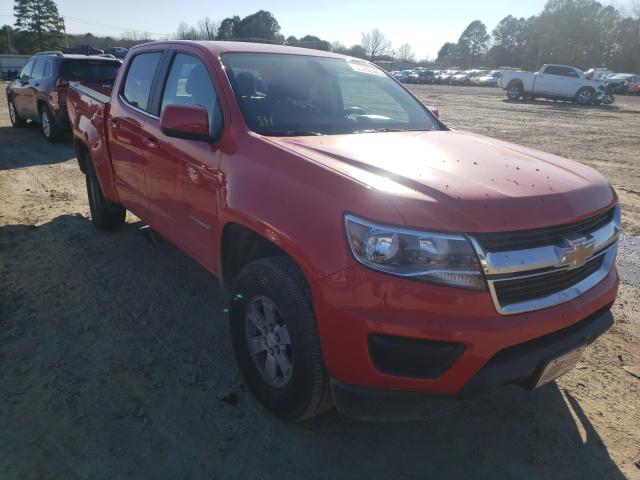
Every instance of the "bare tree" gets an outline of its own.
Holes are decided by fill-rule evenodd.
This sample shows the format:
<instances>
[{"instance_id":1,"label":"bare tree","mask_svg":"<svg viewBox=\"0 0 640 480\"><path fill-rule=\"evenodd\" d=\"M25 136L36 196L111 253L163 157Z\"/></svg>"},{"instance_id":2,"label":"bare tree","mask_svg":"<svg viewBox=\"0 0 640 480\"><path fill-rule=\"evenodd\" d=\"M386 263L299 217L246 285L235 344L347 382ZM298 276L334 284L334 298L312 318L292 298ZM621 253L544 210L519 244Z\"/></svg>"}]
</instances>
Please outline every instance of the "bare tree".
<instances>
[{"instance_id":1,"label":"bare tree","mask_svg":"<svg viewBox=\"0 0 640 480\"><path fill-rule=\"evenodd\" d=\"M181 22L179 25L177 30L175 34L175 38L179 40L195 40L199 39L199 35L197 30L192 26L191 26L185 22Z\"/></svg>"},{"instance_id":2,"label":"bare tree","mask_svg":"<svg viewBox=\"0 0 640 480\"><path fill-rule=\"evenodd\" d=\"M391 54L391 43L377 27L370 32L361 34L361 45L369 58L372 62L377 57Z\"/></svg>"},{"instance_id":3,"label":"bare tree","mask_svg":"<svg viewBox=\"0 0 640 480\"><path fill-rule=\"evenodd\" d=\"M348 53L347 52L347 48L345 45L338 41L334 41L331 45L331 51L335 53L344 54Z\"/></svg>"},{"instance_id":4,"label":"bare tree","mask_svg":"<svg viewBox=\"0 0 640 480\"><path fill-rule=\"evenodd\" d=\"M198 32L200 39L205 40L215 40L219 26L219 22L215 21L208 16L198 22Z\"/></svg>"},{"instance_id":5,"label":"bare tree","mask_svg":"<svg viewBox=\"0 0 640 480\"><path fill-rule=\"evenodd\" d=\"M415 61L415 54L411 46L407 42L399 47L396 53L396 58L402 61Z\"/></svg>"}]
</instances>

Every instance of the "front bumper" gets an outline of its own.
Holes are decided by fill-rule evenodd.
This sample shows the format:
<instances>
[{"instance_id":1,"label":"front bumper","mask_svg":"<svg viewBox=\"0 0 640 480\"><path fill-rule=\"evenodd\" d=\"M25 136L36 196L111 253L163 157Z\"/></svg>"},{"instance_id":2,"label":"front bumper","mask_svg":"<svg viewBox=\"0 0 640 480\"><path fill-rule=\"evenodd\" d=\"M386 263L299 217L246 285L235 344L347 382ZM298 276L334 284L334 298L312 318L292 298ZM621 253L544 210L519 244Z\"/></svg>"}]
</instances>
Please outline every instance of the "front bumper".
<instances>
[{"instance_id":1,"label":"front bumper","mask_svg":"<svg viewBox=\"0 0 640 480\"><path fill-rule=\"evenodd\" d=\"M370 270L360 265L354 266L313 283L311 287L325 365L334 382L351 386L390 391L412 392L454 396L476 383L479 373L499 352L575 325L612 304L616 297L618 277L615 268L597 285L572 301L540 310L506 316L497 313L490 294L485 291L475 291L432 285L395 277ZM432 379L421 376L402 376L383 372L374 366L369 349L370 335L384 335L431 341L450 342L463 345L464 349L445 370Z\"/></svg>"},{"instance_id":2,"label":"front bumper","mask_svg":"<svg viewBox=\"0 0 640 480\"><path fill-rule=\"evenodd\" d=\"M455 394L447 396L429 396L414 392L389 391L349 385L332 379L331 385L337 409L342 413L351 417L366 420L424 419L438 415L442 412L456 406L459 402L496 387L512 384L517 384L525 388L532 389L547 362L577 348L590 344L612 326L613 318L609 308L605 308L571 326L521 344L513 346L496 353L462 389Z\"/></svg>"}]
</instances>

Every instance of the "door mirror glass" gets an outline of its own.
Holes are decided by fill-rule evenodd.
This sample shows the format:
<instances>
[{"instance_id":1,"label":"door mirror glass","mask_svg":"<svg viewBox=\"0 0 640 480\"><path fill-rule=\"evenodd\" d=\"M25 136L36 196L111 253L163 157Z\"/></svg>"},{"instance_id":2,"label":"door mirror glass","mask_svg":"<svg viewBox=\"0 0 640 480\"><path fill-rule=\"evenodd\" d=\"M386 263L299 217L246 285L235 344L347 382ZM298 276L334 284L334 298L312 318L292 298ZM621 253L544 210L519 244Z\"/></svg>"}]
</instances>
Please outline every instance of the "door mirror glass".
<instances>
[{"instance_id":1,"label":"door mirror glass","mask_svg":"<svg viewBox=\"0 0 640 480\"><path fill-rule=\"evenodd\" d=\"M171 137L210 142L215 141L209 132L209 116L207 110L203 107L199 105L188 105L170 104L165 106L162 112L160 120L160 128L165 135Z\"/></svg>"}]
</instances>

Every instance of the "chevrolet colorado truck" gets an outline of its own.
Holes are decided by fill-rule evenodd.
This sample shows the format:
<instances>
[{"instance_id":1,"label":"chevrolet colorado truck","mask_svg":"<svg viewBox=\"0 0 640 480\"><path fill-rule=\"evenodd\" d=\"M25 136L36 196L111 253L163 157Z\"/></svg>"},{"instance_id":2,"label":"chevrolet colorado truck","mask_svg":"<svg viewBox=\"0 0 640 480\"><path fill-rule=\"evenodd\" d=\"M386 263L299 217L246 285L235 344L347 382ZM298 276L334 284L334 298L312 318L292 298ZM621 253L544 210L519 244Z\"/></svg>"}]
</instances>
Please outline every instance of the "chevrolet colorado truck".
<instances>
[{"instance_id":1,"label":"chevrolet colorado truck","mask_svg":"<svg viewBox=\"0 0 640 480\"><path fill-rule=\"evenodd\" d=\"M251 392L266 409L287 420L302 420L335 405L341 413L360 418L414 418L421 414L425 398L465 399L496 386L514 384L533 389L553 380L575 366L584 348L613 324L610 308L617 294L616 252L621 213L614 189L598 172L577 162L478 135L449 129L398 82L370 62L326 52L282 46L227 42L166 41L134 47L127 55L109 96L83 85L71 86L67 101L79 166L85 174L92 222L106 230L123 224L128 209L214 274L228 292L230 331L237 362Z\"/></svg>"},{"instance_id":2,"label":"chevrolet colorado truck","mask_svg":"<svg viewBox=\"0 0 640 480\"><path fill-rule=\"evenodd\" d=\"M534 99L539 97L552 99L569 100L574 101L581 105L590 105L594 103L611 104L614 100L613 95L608 91L604 82L599 80L588 79L583 72L576 68L564 65L545 64L536 73L513 70L504 70L498 80L498 86L506 91L507 99L514 101L524 97Z\"/></svg>"}]
</instances>

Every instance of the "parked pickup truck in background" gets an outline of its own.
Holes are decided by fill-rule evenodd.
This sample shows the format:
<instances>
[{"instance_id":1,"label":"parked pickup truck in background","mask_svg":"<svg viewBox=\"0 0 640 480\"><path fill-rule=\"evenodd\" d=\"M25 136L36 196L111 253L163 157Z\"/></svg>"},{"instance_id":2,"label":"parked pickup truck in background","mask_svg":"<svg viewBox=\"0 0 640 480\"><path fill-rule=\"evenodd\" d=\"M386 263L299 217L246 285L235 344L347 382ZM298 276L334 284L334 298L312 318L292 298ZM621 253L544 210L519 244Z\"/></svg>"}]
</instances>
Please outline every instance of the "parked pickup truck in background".
<instances>
[{"instance_id":1,"label":"parked pickup truck in background","mask_svg":"<svg viewBox=\"0 0 640 480\"><path fill-rule=\"evenodd\" d=\"M342 413L360 418L420 416L426 394L462 399L499 385L516 384L532 389L551 381L574 366L586 346L610 327L618 280L615 263L621 213L615 191L597 171L576 162L478 135L450 130L401 85L376 66L365 61L322 51L250 43L185 41L149 43L130 50L109 96L82 85L72 86L67 101L80 170L85 173L92 221L105 230L123 224L128 209L212 272L230 294L229 317L233 348L246 384L261 404L281 418L300 421L335 405Z\"/></svg>"},{"instance_id":2,"label":"parked pickup truck in background","mask_svg":"<svg viewBox=\"0 0 640 480\"><path fill-rule=\"evenodd\" d=\"M614 101L613 96L607 90L604 81L587 79L583 72L576 68L564 65L545 64L538 72L532 72L504 70L498 81L498 86L506 91L507 98L515 101L524 97L534 99L540 97L545 98L571 100L583 105L589 105L595 103L604 103L609 104Z\"/></svg>"}]
</instances>

